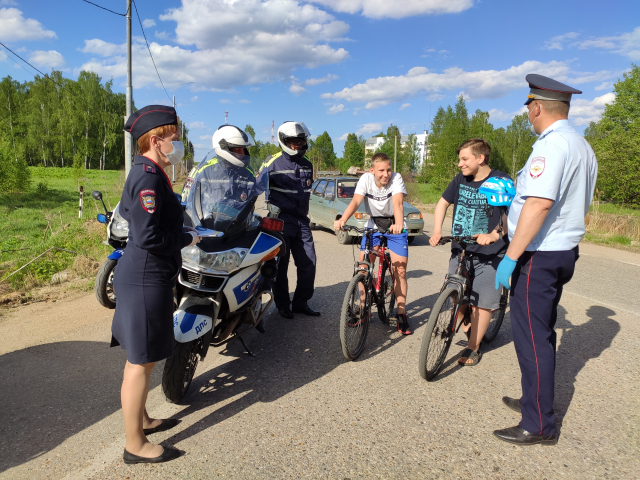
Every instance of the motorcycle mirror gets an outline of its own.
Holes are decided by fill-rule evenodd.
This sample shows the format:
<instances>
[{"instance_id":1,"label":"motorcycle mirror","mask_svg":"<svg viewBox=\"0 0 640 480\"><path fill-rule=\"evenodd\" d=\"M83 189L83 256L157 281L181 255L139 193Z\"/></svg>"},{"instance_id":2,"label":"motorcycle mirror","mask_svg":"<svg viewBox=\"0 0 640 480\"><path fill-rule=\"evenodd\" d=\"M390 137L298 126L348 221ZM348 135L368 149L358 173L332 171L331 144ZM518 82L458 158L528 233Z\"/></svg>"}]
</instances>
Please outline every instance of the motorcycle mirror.
<instances>
[{"instance_id":1,"label":"motorcycle mirror","mask_svg":"<svg viewBox=\"0 0 640 480\"><path fill-rule=\"evenodd\" d=\"M105 214L98 214L97 217L98 222L105 224L107 223L107 218Z\"/></svg>"},{"instance_id":2,"label":"motorcycle mirror","mask_svg":"<svg viewBox=\"0 0 640 480\"><path fill-rule=\"evenodd\" d=\"M102 195L100 191L92 191L92 196L95 200L102 201Z\"/></svg>"}]
</instances>

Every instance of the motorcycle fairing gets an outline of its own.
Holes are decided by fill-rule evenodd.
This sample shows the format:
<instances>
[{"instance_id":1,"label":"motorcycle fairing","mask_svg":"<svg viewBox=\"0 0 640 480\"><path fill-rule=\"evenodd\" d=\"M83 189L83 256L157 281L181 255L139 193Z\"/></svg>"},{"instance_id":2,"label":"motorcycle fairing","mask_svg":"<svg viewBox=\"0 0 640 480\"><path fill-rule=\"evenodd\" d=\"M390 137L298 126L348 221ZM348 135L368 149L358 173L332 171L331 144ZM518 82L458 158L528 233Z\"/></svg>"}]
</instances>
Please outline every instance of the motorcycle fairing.
<instances>
[{"instance_id":1,"label":"motorcycle fairing","mask_svg":"<svg viewBox=\"0 0 640 480\"><path fill-rule=\"evenodd\" d=\"M182 343L189 342L205 335L213 326L213 321L210 315L213 310L212 303L210 299L193 296L187 296L183 298L179 307L174 314L173 319L174 336L177 342Z\"/></svg>"},{"instance_id":2,"label":"motorcycle fairing","mask_svg":"<svg viewBox=\"0 0 640 480\"><path fill-rule=\"evenodd\" d=\"M282 242L276 238L263 232L260 232L240 266L242 268L253 263L259 262L264 256L271 252L276 248L281 245Z\"/></svg>"},{"instance_id":3,"label":"motorcycle fairing","mask_svg":"<svg viewBox=\"0 0 640 480\"><path fill-rule=\"evenodd\" d=\"M261 278L260 271L260 264L256 263L245 268L234 274L228 281L223 291L228 302L229 308L229 312L234 312L243 306L251 297L251 293L254 293L255 289Z\"/></svg>"},{"instance_id":4,"label":"motorcycle fairing","mask_svg":"<svg viewBox=\"0 0 640 480\"><path fill-rule=\"evenodd\" d=\"M120 259L123 255L124 253L124 249L115 249L107 258L109 259L116 260Z\"/></svg>"}]
</instances>

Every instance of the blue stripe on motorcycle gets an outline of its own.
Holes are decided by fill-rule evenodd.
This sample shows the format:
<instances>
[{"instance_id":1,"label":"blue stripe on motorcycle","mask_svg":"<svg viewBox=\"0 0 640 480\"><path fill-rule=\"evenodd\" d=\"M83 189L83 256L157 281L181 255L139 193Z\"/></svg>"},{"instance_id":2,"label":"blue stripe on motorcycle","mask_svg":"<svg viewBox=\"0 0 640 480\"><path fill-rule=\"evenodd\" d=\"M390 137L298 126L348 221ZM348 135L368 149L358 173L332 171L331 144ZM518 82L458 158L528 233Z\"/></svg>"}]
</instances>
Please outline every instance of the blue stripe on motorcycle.
<instances>
[{"instance_id":1,"label":"blue stripe on motorcycle","mask_svg":"<svg viewBox=\"0 0 640 480\"><path fill-rule=\"evenodd\" d=\"M261 232L251 249L249 253L252 254L257 254L268 251L280 243L280 241L274 237Z\"/></svg>"},{"instance_id":2,"label":"blue stripe on motorcycle","mask_svg":"<svg viewBox=\"0 0 640 480\"><path fill-rule=\"evenodd\" d=\"M116 260L120 259L123 255L124 251L123 249L115 249L107 258L109 259Z\"/></svg>"},{"instance_id":3,"label":"blue stripe on motorcycle","mask_svg":"<svg viewBox=\"0 0 640 480\"><path fill-rule=\"evenodd\" d=\"M191 330L194 324L197 317L197 315L184 312L182 321L180 325L180 329L183 334L186 333Z\"/></svg>"}]
</instances>

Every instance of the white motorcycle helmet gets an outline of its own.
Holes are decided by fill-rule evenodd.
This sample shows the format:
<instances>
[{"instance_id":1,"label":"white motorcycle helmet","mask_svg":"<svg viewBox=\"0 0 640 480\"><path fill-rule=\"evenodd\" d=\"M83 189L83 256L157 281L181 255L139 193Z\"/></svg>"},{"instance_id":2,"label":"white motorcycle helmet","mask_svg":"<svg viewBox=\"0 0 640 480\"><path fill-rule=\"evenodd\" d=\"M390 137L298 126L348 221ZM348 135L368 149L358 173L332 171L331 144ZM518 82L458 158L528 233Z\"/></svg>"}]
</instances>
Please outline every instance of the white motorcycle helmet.
<instances>
[{"instance_id":1,"label":"white motorcycle helmet","mask_svg":"<svg viewBox=\"0 0 640 480\"><path fill-rule=\"evenodd\" d=\"M249 164L250 160L248 148L255 145L253 138L247 133L237 127L230 125L224 125L219 127L212 137L212 144L217 157L222 159L236 166L243 167ZM230 148L244 148L244 154L238 154L231 151Z\"/></svg>"},{"instance_id":2,"label":"white motorcycle helmet","mask_svg":"<svg viewBox=\"0 0 640 480\"><path fill-rule=\"evenodd\" d=\"M292 156L305 154L308 148L308 139L310 136L310 132L304 123L300 122L287 121L278 128L278 137L279 143L283 151ZM292 148L291 140L295 138L304 140L303 146L296 149Z\"/></svg>"}]
</instances>

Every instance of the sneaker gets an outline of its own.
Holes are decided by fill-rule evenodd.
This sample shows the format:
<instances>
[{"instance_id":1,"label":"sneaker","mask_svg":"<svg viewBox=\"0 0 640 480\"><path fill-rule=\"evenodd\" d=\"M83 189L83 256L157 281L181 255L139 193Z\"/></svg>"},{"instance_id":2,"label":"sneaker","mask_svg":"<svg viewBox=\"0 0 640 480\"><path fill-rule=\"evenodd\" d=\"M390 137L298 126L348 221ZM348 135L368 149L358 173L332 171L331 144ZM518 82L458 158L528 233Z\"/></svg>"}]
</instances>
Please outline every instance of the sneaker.
<instances>
[{"instance_id":1,"label":"sneaker","mask_svg":"<svg viewBox=\"0 0 640 480\"><path fill-rule=\"evenodd\" d=\"M404 314L397 314L396 316L397 326L398 332L404 335L410 335L413 333L409 326L409 325L406 313L402 313Z\"/></svg>"}]
</instances>

